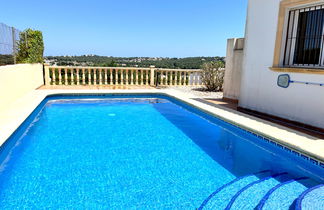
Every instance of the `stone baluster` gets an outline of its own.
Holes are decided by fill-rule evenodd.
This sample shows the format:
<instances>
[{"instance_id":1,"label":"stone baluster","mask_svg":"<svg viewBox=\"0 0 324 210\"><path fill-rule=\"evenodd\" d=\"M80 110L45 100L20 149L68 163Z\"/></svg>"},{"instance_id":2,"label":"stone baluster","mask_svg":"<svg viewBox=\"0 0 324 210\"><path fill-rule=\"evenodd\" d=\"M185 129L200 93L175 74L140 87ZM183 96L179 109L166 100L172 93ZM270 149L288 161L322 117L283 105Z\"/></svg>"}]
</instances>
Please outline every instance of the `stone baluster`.
<instances>
[{"instance_id":1,"label":"stone baluster","mask_svg":"<svg viewBox=\"0 0 324 210\"><path fill-rule=\"evenodd\" d=\"M114 84L117 85L118 83L118 71L119 70L115 69L115 79Z\"/></svg>"},{"instance_id":2,"label":"stone baluster","mask_svg":"<svg viewBox=\"0 0 324 210\"><path fill-rule=\"evenodd\" d=\"M179 84L181 87L182 83L182 73L184 72L180 71L179 74Z\"/></svg>"},{"instance_id":3,"label":"stone baluster","mask_svg":"<svg viewBox=\"0 0 324 210\"><path fill-rule=\"evenodd\" d=\"M131 81L130 85L134 85L134 70L130 70L131 74Z\"/></svg>"},{"instance_id":4,"label":"stone baluster","mask_svg":"<svg viewBox=\"0 0 324 210\"><path fill-rule=\"evenodd\" d=\"M192 78L191 77L191 72L187 72L188 77L187 75L188 83L188 85L191 85Z\"/></svg>"},{"instance_id":5,"label":"stone baluster","mask_svg":"<svg viewBox=\"0 0 324 210\"><path fill-rule=\"evenodd\" d=\"M120 72L120 84L123 85L124 85L124 69L121 69Z\"/></svg>"},{"instance_id":6,"label":"stone baluster","mask_svg":"<svg viewBox=\"0 0 324 210\"><path fill-rule=\"evenodd\" d=\"M50 68L52 71L52 84L55 85L56 85L56 69L54 68Z\"/></svg>"},{"instance_id":7,"label":"stone baluster","mask_svg":"<svg viewBox=\"0 0 324 210\"><path fill-rule=\"evenodd\" d=\"M62 81L61 68L58 68L58 70L59 76L58 74L59 78L58 77L59 80L59 85L62 85Z\"/></svg>"},{"instance_id":8,"label":"stone baluster","mask_svg":"<svg viewBox=\"0 0 324 210\"><path fill-rule=\"evenodd\" d=\"M139 84L138 81L139 77L138 72L140 70L136 69L135 72L135 84L138 85Z\"/></svg>"},{"instance_id":9,"label":"stone baluster","mask_svg":"<svg viewBox=\"0 0 324 210\"><path fill-rule=\"evenodd\" d=\"M91 70L92 69L88 68L88 84L86 85L91 85Z\"/></svg>"},{"instance_id":10,"label":"stone baluster","mask_svg":"<svg viewBox=\"0 0 324 210\"><path fill-rule=\"evenodd\" d=\"M85 85L86 81L85 83L85 70L86 69L82 68L82 85Z\"/></svg>"},{"instance_id":11,"label":"stone baluster","mask_svg":"<svg viewBox=\"0 0 324 210\"><path fill-rule=\"evenodd\" d=\"M141 78L140 76L141 80L140 85L143 85L144 83L144 73L143 69L140 70Z\"/></svg>"},{"instance_id":12,"label":"stone baluster","mask_svg":"<svg viewBox=\"0 0 324 210\"><path fill-rule=\"evenodd\" d=\"M159 85L163 85L164 77L163 76L163 72L162 71L158 71L161 73L159 73L160 81Z\"/></svg>"},{"instance_id":13,"label":"stone baluster","mask_svg":"<svg viewBox=\"0 0 324 210\"><path fill-rule=\"evenodd\" d=\"M172 85L172 73L171 75L172 72L171 71L167 71L168 79L168 83L167 84L168 86Z\"/></svg>"},{"instance_id":14,"label":"stone baluster","mask_svg":"<svg viewBox=\"0 0 324 210\"><path fill-rule=\"evenodd\" d=\"M174 74L174 85L177 86L178 84L178 71L175 71Z\"/></svg>"},{"instance_id":15,"label":"stone baluster","mask_svg":"<svg viewBox=\"0 0 324 210\"><path fill-rule=\"evenodd\" d=\"M189 85L189 74L187 70L185 73L186 86L187 85Z\"/></svg>"},{"instance_id":16,"label":"stone baluster","mask_svg":"<svg viewBox=\"0 0 324 210\"><path fill-rule=\"evenodd\" d=\"M80 83L79 69L80 68L76 68L76 85L79 85Z\"/></svg>"},{"instance_id":17,"label":"stone baluster","mask_svg":"<svg viewBox=\"0 0 324 210\"><path fill-rule=\"evenodd\" d=\"M164 82L163 77L163 71L160 70L155 72L158 74L157 81L158 82L159 80L159 85L163 85L163 80ZM159 76L160 79L158 79Z\"/></svg>"},{"instance_id":18,"label":"stone baluster","mask_svg":"<svg viewBox=\"0 0 324 210\"><path fill-rule=\"evenodd\" d=\"M195 72L190 72L190 81L191 79L190 84L191 86L195 85Z\"/></svg>"},{"instance_id":19,"label":"stone baluster","mask_svg":"<svg viewBox=\"0 0 324 210\"><path fill-rule=\"evenodd\" d=\"M45 76L44 80L45 78L45 85L50 85L51 81L50 76L50 69L48 64L44 64L44 69L45 73L44 77Z\"/></svg>"},{"instance_id":20,"label":"stone baluster","mask_svg":"<svg viewBox=\"0 0 324 210\"><path fill-rule=\"evenodd\" d=\"M153 86L154 86L154 80L155 70L155 66L151 65L153 66L150 66L150 85ZM158 81L159 80L155 81L158 82Z\"/></svg>"},{"instance_id":21,"label":"stone baluster","mask_svg":"<svg viewBox=\"0 0 324 210\"><path fill-rule=\"evenodd\" d=\"M167 83L167 78L166 71L162 71L163 75L163 79L164 77L163 81L163 85L166 85Z\"/></svg>"},{"instance_id":22,"label":"stone baluster","mask_svg":"<svg viewBox=\"0 0 324 210\"><path fill-rule=\"evenodd\" d=\"M98 77L99 80L99 85L102 85L102 70L100 69L98 69L98 72L99 76L98 74L99 78Z\"/></svg>"},{"instance_id":23,"label":"stone baluster","mask_svg":"<svg viewBox=\"0 0 324 210\"><path fill-rule=\"evenodd\" d=\"M93 84L96 85L97 85L97 69L94 68L93 71Z\"/></svg>"},{"instance_id":24,"label":"stone baluster","mask_svg":"<svg viewBox=\"0 0 324 210\"><path fill-rule=\"evenodd\" d=\"M168 78L168 82L167 84L169 87L172 83L172 75L170 71L167 71Z\"/></svg>"},{"instance_id":25,"label":"stone baluster","mask_svg":"<svg viewBox=\"0 0 324 210\"><path fill-rule=\"evenodd\" d=\"M107 69L103 69L103 74L104 72L103 79L103 84L106 85L107 85L108 81Z\"/></svg>"},{"instance_id":26,"label":"stone baluster","mask_svg":"<svg viewBox=\"0 0 324 210\"><path fill-rule=\"evenodd\" d=\"M145 73L146 78L145 79L145 85L149 85L149 70L146 70Z\"/></svg>"},{"instance_id":27,"label":"stone baluster","mask_svg":"<svg viewBox=\"0 0 324 210\"><path fill-rule=\"evenodd\" d=\"M75 84L74 81L75 77L74 76L74 70L72 67L70 70L71 75L70 80L70 85L74 85Z\"/></svg>"},{"instance_id":28,"label":"stone baluster","mask_svg":"<svg viewBox=\"0 0 324 210\"><path fill-rule=\"evenodd\" d=\"M112 85L113 84L113 80L112 79L113 75L112 71L114 70L110 69L109 70L109 84Z\"/></svg>"},{"instance_id":29,"label":"stone baluster","mask_svg":"<svg viewBox=\"0 0 324 210\"><path fill-rule=\"evenodd\" d=\"M126 79L125 77L126 83L126 85L129 85L129 74L128 76L129 72L127 68L125 71L126 75L125 74Z\"/></svg>"},{"instance_id":30,"label":"stone baluster","mask_svg":"<svg viewBox=\"0 0 324 210\"><path fill-rule=\"evenodd\" d=\"M64 85L68 85L68 81L67 74L68 69L66 67L64 70Z\"/></svg>"},{"instance_id":31,"label":"stone baluster","mask_svg":"<svg viewBox=\"0 0 324 210\"><path fill-rule=\"evenodd\" d=\"M191 72L189 73L190 77L189 76L190 80L189 81L191 86L195 85L194 84L194 81L195 77L194 76L194 72Z\"/></svg>"},{"instance_id":32,"label":"stone baluster","mask_svg":"<svg viewBox=\"0 0 324 210\"><path fill-rule=\"evenodd\" d=\"M58 67L51 66L44 64L44 75L45 85L108 85L137 85L146 86L150 85L153 86L157 84L168 86L187 86L185 85L196 86L203 85L203 82L201 78L201 70L167 69L155 69L155 66L150 66L150 68L129 68L131 69L123 68L91 68L87 67L83 68L76 68L64 66Z\"/></svg>"}]
</instances>

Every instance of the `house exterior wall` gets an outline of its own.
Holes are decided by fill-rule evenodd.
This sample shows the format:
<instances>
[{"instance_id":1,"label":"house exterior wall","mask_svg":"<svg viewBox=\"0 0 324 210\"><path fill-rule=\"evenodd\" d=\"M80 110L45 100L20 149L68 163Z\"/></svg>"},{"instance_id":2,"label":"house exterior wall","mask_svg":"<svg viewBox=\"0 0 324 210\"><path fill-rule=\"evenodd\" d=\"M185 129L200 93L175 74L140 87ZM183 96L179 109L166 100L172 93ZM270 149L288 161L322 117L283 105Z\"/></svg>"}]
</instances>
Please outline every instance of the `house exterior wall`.
<instances>
[{"instance_id":1,"label":"house exterior wall","mask_svg":"<svg viewBox=\"0 0 324 210\"><path fill-rule=\"evenodd\" d=\"M287 72L276 72L269 69L273 64L275 48L280 0L249 0L247 20L245 36L245 42L243 68L239 100L239 106L245 108L299 122L322 128L324 128L324 87L300 84L292 84L287 88L281 88L277 86L277 79L278 75L283 74ZM293 80L324 83L324 74L311 74L288 72L291 78Z\"/></svg>"},{"instance_id":2,"label":"house exterior wall","mask_svg":"<svg viewBox=\"0 0 324 210\"><path fill-rule=\"evenodd\" d=\"M43 64L19 64L17 65L9 65L0 67L0 110L2 110L13 102L31 91L36 89L44 84L43 75Z\"/></svg>"},{"instance_id":3,"label":"house exterior wall","mask_svg":"<svg viewBox=\"0 0 324 210\"><path fill-rule=\"evenodd\" d=\"M226 63L224 80L223 93L224 98L227 98L237 100L239 96L241 83L241 75L242 69L243 55L244 41L243 37L238 39L234 38L235 39L229 39L228 38L227 43Z\"/></svg>"}]
</instances>

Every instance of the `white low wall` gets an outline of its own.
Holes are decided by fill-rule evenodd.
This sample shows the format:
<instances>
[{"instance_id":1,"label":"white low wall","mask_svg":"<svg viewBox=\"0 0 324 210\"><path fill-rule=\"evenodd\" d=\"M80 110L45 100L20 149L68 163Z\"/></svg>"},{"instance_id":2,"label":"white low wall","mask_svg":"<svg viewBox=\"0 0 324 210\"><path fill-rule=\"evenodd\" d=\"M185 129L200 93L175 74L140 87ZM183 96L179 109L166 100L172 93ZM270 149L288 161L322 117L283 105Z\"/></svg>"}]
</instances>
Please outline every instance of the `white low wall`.
<instances>
[{"instance_id":1,"label":"white low wall","mask_svg":"<svg viewBox=\"0 0 324 210\"><path fill-rule=\"evenodd\" d=\"M2 110L13 102L31 91L36 89L44 84L43 75L43 64L17 64L19 65L14 65L0 66L0 111Z\"/></svg>"},{"instance_id":2,"label":"white low wall","mask_svg":"<svg viewBox=\"0 0 324 210\"><path fill-rule=\"evenodd\" d=\"M224 80L223 93L224 98L228 98L236 100L238 100L240 92L241 80L241 76L243 59L244 39L244 38L235 38L231 39L227 39L227 43L226 63Z\"/></svg>"}]
</instances>

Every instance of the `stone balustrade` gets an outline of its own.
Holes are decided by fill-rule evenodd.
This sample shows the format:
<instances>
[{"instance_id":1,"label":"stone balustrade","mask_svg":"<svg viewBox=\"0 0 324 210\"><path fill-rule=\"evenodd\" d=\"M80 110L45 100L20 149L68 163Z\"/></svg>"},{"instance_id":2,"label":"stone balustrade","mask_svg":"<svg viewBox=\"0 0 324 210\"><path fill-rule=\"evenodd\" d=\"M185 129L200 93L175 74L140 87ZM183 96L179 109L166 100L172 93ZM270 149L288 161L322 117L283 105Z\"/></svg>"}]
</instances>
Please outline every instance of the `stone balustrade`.
<instances>
[{"instance_id":1,"label":"stone balustrade","mask_svg":"<svg viewBox=\"0 0 324 210\"><path fill-rule=\"evenodd\" d=\"M54 85L67 85L71 86L80 85L126 85L149 86L154 86L158 85L163 86L182 86L189 85L198 86L202 85L201 76L201 70L187 69L163 69L152 66L148 68L120 67L86 67L64 66L53 66L45 65L45 83L47 86Z\"/></svg>"}]
</instances>

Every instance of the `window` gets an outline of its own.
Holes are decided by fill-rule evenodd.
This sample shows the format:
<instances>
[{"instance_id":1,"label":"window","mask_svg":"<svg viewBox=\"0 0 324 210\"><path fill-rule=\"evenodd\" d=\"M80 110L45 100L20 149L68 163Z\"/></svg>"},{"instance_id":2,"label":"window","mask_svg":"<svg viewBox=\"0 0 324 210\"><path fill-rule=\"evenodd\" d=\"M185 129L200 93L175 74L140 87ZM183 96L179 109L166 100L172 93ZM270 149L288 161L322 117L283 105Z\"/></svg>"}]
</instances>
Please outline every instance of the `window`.
<instances>
[{"instance_id":1,"label":"window","mask_svg":"<svg viewBox=\"0 0 324 210\"><path fill-rule=\"evenodd\" d=\"M287 30L283 62L283 66L299 67L324 67L324 49L323 45L324 27L324 5L319 6L315 6L301 9L297 9L289 11Z\"/></svg>"}]
</instances>

